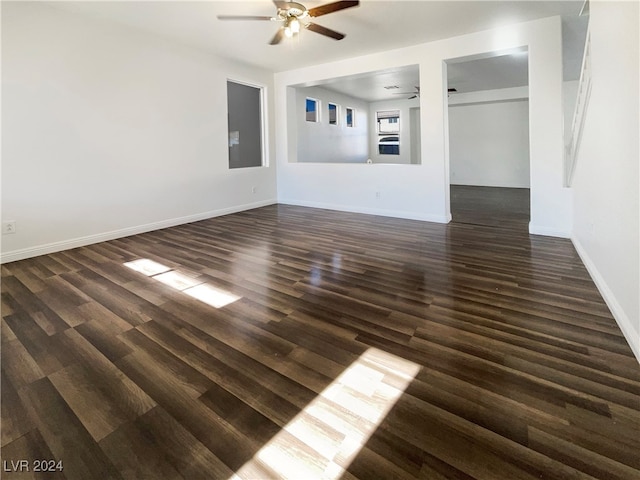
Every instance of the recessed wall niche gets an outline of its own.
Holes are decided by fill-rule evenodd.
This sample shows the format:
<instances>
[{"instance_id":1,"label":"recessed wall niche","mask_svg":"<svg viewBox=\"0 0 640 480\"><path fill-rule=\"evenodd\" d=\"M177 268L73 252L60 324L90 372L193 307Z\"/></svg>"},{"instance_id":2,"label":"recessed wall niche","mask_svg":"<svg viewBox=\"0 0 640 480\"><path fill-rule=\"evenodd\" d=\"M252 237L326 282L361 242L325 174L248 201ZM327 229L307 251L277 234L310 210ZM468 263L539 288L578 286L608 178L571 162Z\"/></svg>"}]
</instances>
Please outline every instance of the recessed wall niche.
<instances>
[{"instance_id":1,"label":"recessed wall niche","mask_svg":"<svg viewBox=\"0 0 640 480\"><path fill-rule=\"evenodd\" d=\"M288 86L287 95L287 117L289 162L302 163L369 163L420 164L420 98L415 94L419 90L420 82L418 65L410 65ZM398 111L399 129L391 134L379 131L377 112ZM314 99L321 113L316 122L308 120L308 99ZM395 154L389 154L391 142ZM380 142L386 145L380 149Z\"/></svg>"}]
</instances>

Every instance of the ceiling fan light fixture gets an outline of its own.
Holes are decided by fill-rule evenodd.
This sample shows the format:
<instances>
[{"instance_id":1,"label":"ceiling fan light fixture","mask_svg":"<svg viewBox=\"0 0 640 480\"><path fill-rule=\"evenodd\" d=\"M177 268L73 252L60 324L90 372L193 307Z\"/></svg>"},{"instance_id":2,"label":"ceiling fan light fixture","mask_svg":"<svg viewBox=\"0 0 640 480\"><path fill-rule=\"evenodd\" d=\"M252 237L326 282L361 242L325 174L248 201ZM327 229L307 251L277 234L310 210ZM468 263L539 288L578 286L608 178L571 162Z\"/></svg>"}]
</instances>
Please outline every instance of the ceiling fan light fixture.
<instances>
[{"instance_id":1,"label":"ceiling fan light fixture","mask_svg":"<svg viewBox=\"0 0 640 480\"><path fill-rule=\"evenodd\" d=\"M285 22L284 31L285 37L290 38L299 33L301 28L300 22L296 16L288 16Z\"/></svg>"},{"instance_id":2,"label":"ceiling fan light fixture","mask_svg":"<svg viewBox=\"0 0 640 480\"><path fill-rule=\"evenodd\" d=\"M301 27L300 22L296 17L292 17L288 25L292 33L295 34L299 33Z\"/></svg>"},{"instance_id":3,"label":"ceiling fan light fixture","mask_svg":"<svg viewBox=\"0 0 640 480\"><path fill-rule=\"evenodd\" d=\"M341 40L346 36L341 33L306 20L309 18L313 18L328 14L349 8L359 6L359 0L341 1L337 1L316 7L309 10L303 5L294 1L272 0L277 9L276 17L260 16L236 15L218 15L218 20L266 20L282 22L283 24L279 28L269 44L276 45L280 43L283 38L290 38L296 36L303 28L335 40Z\"/></svg>"}]
</instances>

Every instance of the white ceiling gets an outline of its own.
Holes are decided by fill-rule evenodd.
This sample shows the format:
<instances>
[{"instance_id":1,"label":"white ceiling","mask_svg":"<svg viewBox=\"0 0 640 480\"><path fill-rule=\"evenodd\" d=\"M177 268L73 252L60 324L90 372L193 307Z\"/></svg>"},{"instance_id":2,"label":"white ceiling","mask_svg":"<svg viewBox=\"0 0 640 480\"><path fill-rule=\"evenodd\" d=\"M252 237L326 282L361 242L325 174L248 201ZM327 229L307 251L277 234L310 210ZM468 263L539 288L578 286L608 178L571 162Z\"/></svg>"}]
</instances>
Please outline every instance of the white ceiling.
<instances>
[{"instance_id":1,"label":"white ceiling","mask_svg":"<svg viewBox=\"0 0 640 480\"><path fill-rule=\"evenodd\" d=\"M437 40L514 23L557 15L563 16L565 78L576 75L581 59L579 45L587 23L577 18L584 0L557 1L527 0L504 1L410 1L361 0L360 6L319 17L313 22L346 34L346 38L338 41L304 30L298 37L274 46L268 44L279 26L273 21L219 21L216 15L275 15L276 8L271 0L249 1L178 1L76 1L50 2L52 6L107 21L125 25L167 38L182 44L276 72ZM525 85L527 76L527 55L497 57L449 65L449 82L461 92ZM402 69L384 70L373 75L355 76L337 82L329 88L358 92L370 101L382 98L378 93L382 85L399 85L401 91L412 91L419 82L416 66ZM309 0L303 2L307 8L331 3L331 0Z\"/></svg>"},{"instance_id":2,"label":"white ceiling","mask_svg":"<svg viewBox=\"0 0 640 480\"><path fill-rule=\"evenodd\" d=\"M508 55L504 55L447 64L448 87L456 88L458 93L465 93L474 91L518 87L528 85L528 53L524 51Z\"/></svg>"},{"instance_id":3,"label":"white ceiling","mask_svg":"<svg viewBox=\"0 0 640 480\"><path fill-rule=\"evenodd\" d=\"M294 86L299 87L306 87L321 86L326 89L335 91L365 101L370 102L394 98L408 98L414 94L400 95L401 92L414 92L419 83L419 68L417 64L408 66L393 68L342 77ZM384 87L394 87L399 87L389 89Z\"/></svg>"},{"instance_id":4,"label":"white ceiling","mask_svg":"<svg viewBox=\"0 0 640 480\"><path fill-rule=\"evenodd\" d=\"M447 66L448 80L448 86L456 89L458 93L524 86L528 85L528 56L526 51L520 53L453 63ZM416 64L408 66L382 70L299 85L295 87L304 87L321 86L326 89L342 93L368 102L411 97L420 83L419 76L419 68ZM399 88L388 88L395 86Z\"/></svg>"}]
</instances>

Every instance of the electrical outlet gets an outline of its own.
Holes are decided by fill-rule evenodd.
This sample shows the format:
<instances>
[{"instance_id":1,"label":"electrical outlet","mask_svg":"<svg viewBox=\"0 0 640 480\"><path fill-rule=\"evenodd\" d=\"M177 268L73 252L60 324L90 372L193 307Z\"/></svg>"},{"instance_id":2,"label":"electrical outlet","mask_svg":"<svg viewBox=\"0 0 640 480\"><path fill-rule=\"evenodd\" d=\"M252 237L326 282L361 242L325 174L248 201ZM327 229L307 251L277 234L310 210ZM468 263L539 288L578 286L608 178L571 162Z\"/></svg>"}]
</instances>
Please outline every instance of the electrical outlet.
<instances>
[{"instance_id":1,"label":"electrical outlet","mask_svg":"<svg viewBox=\"0 0 640 480\"><path fill-rule=\"evenodd\" d=\"M381 192L377 191L376 190L375 195L376 199L380 199L381 197Z\"/></svg>"},{"instance_id":2,"label":"electrical outlet","mask_svg":"<svg viewBox=\"0 0 640 480\"><path fill-rule=\"evenodd\" d=\"M6 221L2 222L2 233L3 235L10 234L15 234L16 232L16 222L12 220L13 221Z\"/></svg>"},{"instance_id":3,"label":"electrical outlet","mask_svg":"<svg viewBox=\"0 0 640 480\"><path fill-rule=\"evenodd\" d=\"M252 188L252 192L254 195L257 191L257 188L258 187L254 186Z\"/></svg>"}]
</instances>

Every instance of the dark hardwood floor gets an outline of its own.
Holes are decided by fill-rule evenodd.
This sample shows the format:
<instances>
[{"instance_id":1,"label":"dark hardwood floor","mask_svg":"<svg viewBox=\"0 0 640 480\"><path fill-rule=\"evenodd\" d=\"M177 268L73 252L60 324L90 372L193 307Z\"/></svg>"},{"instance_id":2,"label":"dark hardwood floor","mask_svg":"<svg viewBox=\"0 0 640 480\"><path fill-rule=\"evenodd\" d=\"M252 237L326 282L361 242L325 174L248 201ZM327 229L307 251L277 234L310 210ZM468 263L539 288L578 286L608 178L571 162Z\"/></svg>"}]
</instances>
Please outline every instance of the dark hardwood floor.
<instances>
[{"instance_id":1,"label":"dark hardwood floor","mask_svg":"<svg viewBox=\"0 0 640 480\"><path fill-rule=\"evenodd\" d=\"M640 368L569 240L528 235L524 230L461 224L446 225L277 205L2 265L2 479L139 479L313 478L528 479L640 479ZM33 472L38 460L51 460L52 473Z\"/></svg>"},{"instance_id":2,"label":"dark hardwood floor","mask_svg":"<svg viewBox=\"0 0 640 480\"><path fill-rule=\"evenodd\" d=\"M450 203L453 222L500 227L528 232L530 217L530 189L524 188L487 187L482 186L450 185Z\"/></svg>"}]
</instances>

